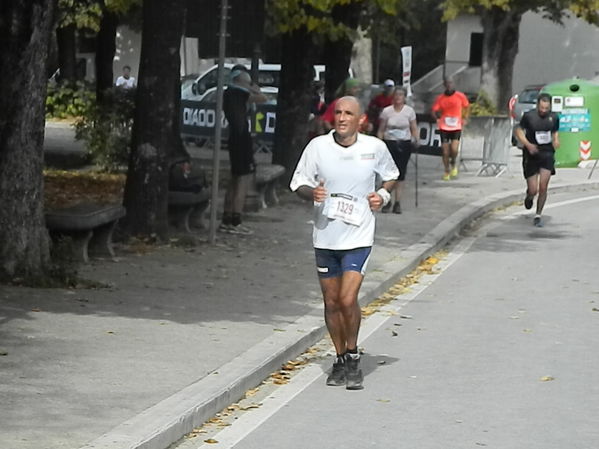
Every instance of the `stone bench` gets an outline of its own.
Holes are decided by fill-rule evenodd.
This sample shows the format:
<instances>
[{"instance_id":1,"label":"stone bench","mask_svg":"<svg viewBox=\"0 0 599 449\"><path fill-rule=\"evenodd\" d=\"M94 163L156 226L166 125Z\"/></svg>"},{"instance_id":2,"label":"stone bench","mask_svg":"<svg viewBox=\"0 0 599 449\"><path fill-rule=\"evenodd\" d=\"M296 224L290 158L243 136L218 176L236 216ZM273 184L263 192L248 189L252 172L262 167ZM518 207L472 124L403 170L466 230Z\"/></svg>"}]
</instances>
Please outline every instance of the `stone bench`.
<instances>
[{"instance_id":1,"label":"stone bench","mask_svg":"<svg viewBox=\"0 0 599 449\"><path fill-rule=\"evenodd\" d=\"M204 214L210 203L211 196L211 192L209 188L203 188L200 192L174 191L168 191L169 221L176 227L191 234L191 224L200 228L204 228L203 218Z\"/></svg>"},{"instance_id":2,"label":"stone bench","mask_svg":"<svg viewBox=\"0 0 599 449\"><path fill-rule=\"evenodd\" d=\"M278 204L279 200L276 191L278 179L284 175L285 169L283 166L274 164L257 164L255 180L258 194L258 200L261 208L266 208L266 207Z\"/></svg>"},{"instance_id":3,"label":"stone bench","mask_svg":"<svg viewBox=\"0 0 599 449\"><path fill-rule=\"evenodd\" d=\"M46 226L54 240L65 236L72 238L72 255L75 261L89 262L89 255L98 256L114 257L114 252L112 246L112 235L118 220L127 214L125 208L121 205L104 205L92 203L82 203L68 208L46 211L45 216Z\"/></svg>"}]
</instances>

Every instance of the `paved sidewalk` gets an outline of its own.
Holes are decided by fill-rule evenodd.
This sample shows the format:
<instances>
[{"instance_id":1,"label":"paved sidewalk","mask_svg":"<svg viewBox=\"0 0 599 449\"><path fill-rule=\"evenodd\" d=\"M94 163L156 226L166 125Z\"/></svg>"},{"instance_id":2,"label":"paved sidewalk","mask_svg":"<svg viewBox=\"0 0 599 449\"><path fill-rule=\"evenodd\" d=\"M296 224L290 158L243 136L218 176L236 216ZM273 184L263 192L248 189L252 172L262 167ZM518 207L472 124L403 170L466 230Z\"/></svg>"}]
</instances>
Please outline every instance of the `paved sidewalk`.
<instances>
[{"instance_id":1,"label":"paved sidewalk","mask_svg":"<svg viewBox=\"0 0 599 449\"><path fill-rule=\"evenodd\" d=\"M82 268L80 275L112 285L102 289L44 290L0 286L0 447L13 449L106 448L164 448L173 441L238 398L246 391L325 334L321 303L311 247L311 205L300 201L295 195L283 192L280 206L249 215L246 223L256 231L253 236L221 235L215 247L205 243L189 248L173 245L149 248L118 247L116 260L97 260ZM512 171L499 178L474 176L478 165L474 163L453 182L440 181L442 169L439 157L420 156L419 208L414 207L414 166L410 166L402 205L403 215L378 214L376 243L362 293L361 303L375 298L426 256L442 246L475 217L492 208L521 201L524 187L516 151L511 162ZM599 181L587 181L588 169L560 169L552 181L552 188L575 188L585 195L599 188Z\"/></svg>"}]
</instances>

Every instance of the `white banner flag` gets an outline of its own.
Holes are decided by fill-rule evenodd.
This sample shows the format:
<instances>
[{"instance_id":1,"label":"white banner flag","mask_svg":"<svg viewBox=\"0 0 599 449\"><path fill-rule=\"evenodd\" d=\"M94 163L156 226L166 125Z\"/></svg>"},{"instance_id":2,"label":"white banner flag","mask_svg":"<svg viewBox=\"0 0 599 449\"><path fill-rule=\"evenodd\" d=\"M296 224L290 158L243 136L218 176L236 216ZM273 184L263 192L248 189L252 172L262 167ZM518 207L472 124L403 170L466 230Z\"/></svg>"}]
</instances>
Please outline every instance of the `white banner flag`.
<instances>
[{"instance_id":1,"label":"white banner flag","mask_svg":"<svg viewBox=\"0 0 599 449\"><path fill-rule=\"evenodd\" d=\"M402 86L407 89L408 97L412 97L411 82L411 77L412 55L412 46L401 47L402 63Z\"/></svg>"}]
</instances>

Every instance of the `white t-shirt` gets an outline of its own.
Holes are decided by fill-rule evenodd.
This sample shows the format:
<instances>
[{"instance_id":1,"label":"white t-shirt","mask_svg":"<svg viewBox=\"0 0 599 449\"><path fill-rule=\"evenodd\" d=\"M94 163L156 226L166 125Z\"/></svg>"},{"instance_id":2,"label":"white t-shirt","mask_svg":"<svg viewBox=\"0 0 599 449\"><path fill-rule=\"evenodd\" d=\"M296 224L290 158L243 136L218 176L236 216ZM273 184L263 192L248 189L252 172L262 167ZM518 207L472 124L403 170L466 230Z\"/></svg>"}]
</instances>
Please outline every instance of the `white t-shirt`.
<instances>
[{"instance_id":1,"label":"white t-shirt","mask_svg":"<svg viewBox=\"0 0 599 449\"><path fill-rule=\"evenodd\" d=\"M131 76L127 79L122 76L122 75L117 78L116 83L115 83L117 87L130 88L132 88L136 86L136 82L134 77Z\"/></svg>"},{"instance_id":2,"label":"white t-shirt","mask_svg":"<svg viewBox=\"0 0 599 449\"><path fill-rule=\"evenodd\" d=\"M383 109L380 116L381 121L386 120L386 125L384 135L384 139L389 140L411 140L410 122L416 120L416 115L414 109L405 104L399 112L395 111L393 104Z\"/></svg>"},{"instance_id":3,"label":"white t-shirt","mask_svg":"<svg viewBox=\"0 0 599 449\"><path fill-rule=\"evenodd\" d=\"M315 188L322 179L329 196L323 203L315 203L314 211L313 246L319 249L345 250L371 246L374 242L375 218L368 204L367 195L376 191L377 177L384 182L397 179L399 172L384 142L375 137L359 134L355 143L347 148L337 144L333 136L334 130L328 134L314 138L307 145L298 163L290 184L291 191L296 191L299 187L304 185ZM347 214L348 208L354 213L351 220L335 214L336 209ZM349 221L357 222L360 224L350 224Z\"/></svg>"}]
</instances>

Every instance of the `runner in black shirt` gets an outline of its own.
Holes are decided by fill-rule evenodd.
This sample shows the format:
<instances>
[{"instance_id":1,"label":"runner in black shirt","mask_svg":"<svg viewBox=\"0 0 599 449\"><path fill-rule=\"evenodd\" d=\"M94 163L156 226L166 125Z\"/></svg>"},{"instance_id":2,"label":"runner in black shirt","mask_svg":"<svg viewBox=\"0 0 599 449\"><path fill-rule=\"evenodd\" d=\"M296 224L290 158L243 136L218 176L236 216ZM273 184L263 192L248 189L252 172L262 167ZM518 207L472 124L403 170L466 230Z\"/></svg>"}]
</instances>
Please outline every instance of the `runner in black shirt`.
<instances>
[{"instance_id":1,"label":"runner in black shirt","mask_svg":"<svg viewBox=\"0 0 599 449\"><path fill-rule=\"evenodd\" d=\"M559 145L559 138L558 134L559 122L557 114L550 112L551 102L551 96L546 93L541 93L538 98L536 108L524 114L516 131L516 136L523 145L523 170L527 183L527 189L524 204L527 209L532 209L534 196L538 193L536 212L533 223L537 227L543 227L541 216L546 199L548 186L551 175L555 174L555 163L554 154Z\"/></svg>"}]
</instances>

